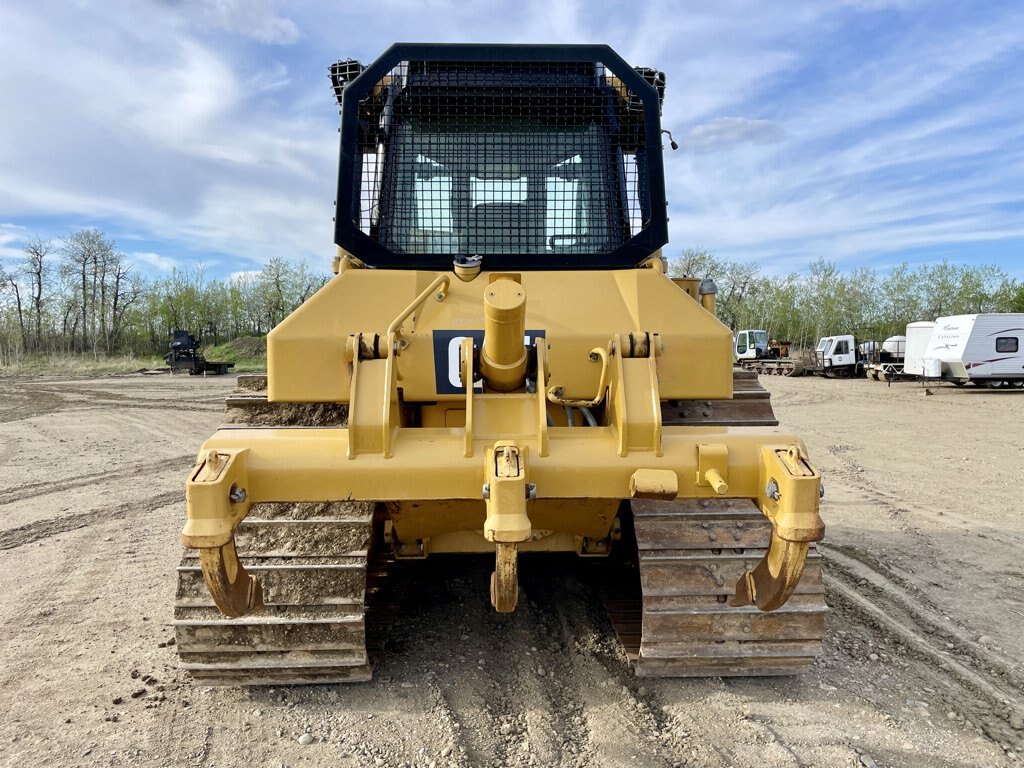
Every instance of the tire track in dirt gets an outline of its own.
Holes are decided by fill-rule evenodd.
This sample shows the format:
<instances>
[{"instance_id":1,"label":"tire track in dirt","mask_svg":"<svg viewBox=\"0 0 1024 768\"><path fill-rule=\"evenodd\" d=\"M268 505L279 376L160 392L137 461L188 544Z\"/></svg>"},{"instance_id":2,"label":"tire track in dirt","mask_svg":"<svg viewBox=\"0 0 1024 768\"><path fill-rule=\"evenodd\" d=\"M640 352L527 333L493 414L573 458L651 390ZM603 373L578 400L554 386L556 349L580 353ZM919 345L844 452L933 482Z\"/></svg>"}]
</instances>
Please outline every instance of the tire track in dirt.
<instances>
[{"instance_id":1,"label":"tire track in dirt","mask_svg":"<svg viewBox=\"0 0 1024 768\"><path fill-rule=\"evenodd\" d=\"M145 393L135 396L109 390L75 386L63 386L37 390L64 397L66 410L123 409L165 410L169 408L182 409L183 403L174 391L160 390L147 397ZM186 405L189 411L215 411L224 409L224 397L202 398L189 395ZM68 398L83 398L78 400Z\"/></svg>"},{"instance_id":2,"label":"tire track in dirt","mask_svg":"<svg viewBox=\"0 0 1024 768\"><path fill-rule=\"evenodd\" d=\"M6 489L0 492L0 506L54 493L62 492L107 481L136 477L146 477L152 472L169 469L180 470L187 469L195 459L194 454L185 454L158 461L131 465L114 471L93 473L52 481L33 483Z\"/></svg>"},{"instance_id":3,"label":"tire track in dirt","mask_svg":"<svg viewBox=\"0 0 1024 768\"><path fill-rule=\"evenodd\" d=\"M554 611L547 613L558 621L555 627L550 619L539 617L539 623L551 641L543 653L544 665L551 683L547 684L543 693L548 702L548 708L553 715L552 730L560 739L559 751L565 765L567 760L581 761L593 748L592 734L586 719L585 703L580 691L572 684L567 684L561 679L560 668L578 652L573 639L578 628L571 624L556 602Z\"/></svg>"},{"instance_id":4,"label":"tire track in dirt","mask_svg":"<svg viewBox=\"0 0 1024 768\"><path fill-rule=\"evenodd\" d=\"M729 743L731 737L719 738L716 721L700 722L696 717L697 709L688 709L684 715L674 713L657 692L660 685L673 683L655 678L637 678L619 648L595 656L599 659L622 697L619 708L638 737L643 736L645 742L636 747L657 758L660 764L668 766L681 765L684 755L700 754L699 765L703 768L727 768L734 764L733 757L724 745ZM723 685L719 677L717 686Z\"/></svg>"},{"instance_id":5,"label":"tire track in dirt","mask_svg":"<svg viewBox=\"0 0 1024 768\"><path fill-rule=\"evenodd\" d=\"M939 618L937 610L900 589L893 581L877 570L831 545L822 547L827 552L825 576L830 605L848 610L859 616L870 630L881 633L896 641L909 654L917 657L955 686L953 694L944 697L945 703L968 714L972 722L990 738L1019 751L1024 747L1024 735L1010 723L1024 717L1024 700L1021 696L1022 678L1019 671Z\"/></svg>"},{"instance_id":6,"label":"tire track in dirt","mask_svg":"<svg viewBox=\"0 0 1024 768\"><path fill-rule=\"evenodd\" d=\"M514 615L496 615L479 591L485 588L493 562L483 558L460 564L457 578L440 561L426 564L407 604L414 604L420 614L410 619L396 639L400 648L392 652L407 658L397 662L394 672L408 675L409 659L441 643L450 649L443 672L432 673L426 682L436 703L431 709L453 751L448 758L451 765L578 768L615 765L671 766L671 759L651 756L665 738L642 726L633 711L623 718L619 707L608 707L619 696L620 684L611 682L609 672L593 660L590 645L596 640L618 646L595 591L575 577L571 561L557 558L523 560L519 604ZM613 662L629 675L623 654ZM447 635L435 628L448 627Z\"/></svg>"},{"instance_id":7,"label":"tire track in dirt","mask_svg":"<svg viewBox=\"0 0 1024 768\"><path fill-rule=\"evenodd\" d=\"M963 714L981 732L998 743L1019 750L1024 746L1024 734L1010 725L1011 720L1020 723L1024 718L1024 702L1017 692L1024 690L1024 674L1021 667L992 652L972 638L972 634L964 625L959 625L916 587L883 562L851 545L825 542L819 544L825 554L825 578L831 606L851 612L873 633L888 637L940 675L956 693L943 696L944 703ZM900 531L914 540L916 564L927 563L932 570L941 558L924 532L909 521L917 514L880 488L858 463L845 455L851 446L830 444L826 450L840 462L840 468L830 473L844 486L877 507L896 523Z\"/></svg>"},{"instance_id":8,"label":"tire track in dirt","mask_svg":"<svg viewBox=\"0 0 1024 768\"><path fill-rule=\"evenodd\" d=\"M46 415L58 411L80 411L116 409L164 410L181 408L182 404L177 398L145 397L134 397L106 390L101 390L80 386L37 386L27 383L0 386L0 397L5 403L0 409L0 423L13 422ZM212 412L224 411L223 397L190 397L187 408L191 411ZM76 396L85 400L75 400Z\"/></svg>"},{"instance_id":9,"label":"tire track in dirt","mask_svg":"<svg viewBox=\"0 0 1024 768\"><path fill-rule=\"evenodd\" d=\"M555 764L545 760L540 751L547 740L544 734L532 733L526 714L528 709L538 703L529 683L533 675L524 675L521 668L500 660L522 658L524 649L520 644L518 637L531 617L524 610L508 616L484 613L477 627L468 627L464 636L470 639L488 637L492 639L490 652L480 655L476 673L461 680L471 684L459 686L460 691L450 690L446 696L454 714L462 720L472 722L468 753L471 765L526 765L532 760L541 764Z\"/></svg>"},{"instance_id":10,"label":"tire track in dirt","mask_svg":"<svg viewBox=\"0 0 1024 768\"><path fill-rule=\"evenodd\" d=\"M11 636L16 637L34 629L37 636L52 635L54 617L63 617L63 607L83 594L94 595L100 580L90 566L101 546L97 540L86 538L77 548L76 559L72 559L63 567L48 568L37 582L20 583L16 587L28 587L27 594L18 595L16 591L13 600L8 592L4 599L12 601L4 604L5 620L1 625L4 631L3 645L5 653L5 664L0 666L0 690L14 691L26 672L19 664L12 663L12 659ZM24 652L24 643L13 650ZM9 620L17 615L17 621ZM5 700L0 706L8 704Z\"/></svg>"},{"instance_id":11,"label":"tire track in dirt","mask_svg":"<svg viewBox=\"0 0 1024 768\"><path fill-rule=\"evenodd\" d=\"M545 593L544 615L553 627L549 632L554 641L548 648L552 666L564 679L589 681L585 687L566 686L557 691L558 705L565 713L562 727L569 737L568 743L585 747L573 756L579 766L591 766L589 754L614 751L613 764L631 762L642 755L644 765L675 766L689 746L678 735L682 730L656 699L653 689L660 681L636 677L616 636L599 597L600 568L578 563L579 568L569 568L577 579L571 580L564 576L554 582L554 589ZM610 700L618 700L617 713L624 722L625 728L616 728L614 745L609 743L607 714L599 711Z\"/></svg>"},{"instance_id":12,"label":"tire track in dirt","mask_svg":"<svg viewBox=\"0 0 1024 768\"><path fill-rule=\"evenodd\" d=\"M601 665L611 679L613 695L620 701L618 708L626 717L636 741L631 746L649 761L672 767L698 765L702 768L729 768L740 765L781 766L808 766L816 763L800 754L807 745L793 746L782 733L782 727L791 723L755 714L742 714L737 718L722 715L739 709L744 699L733 690L752 683L778 691L775 695L779 700L787 696L777 681L791 678L648 678L635 676L612 630L602 607L598 605L594 609L601 614L589 620L590 627L598 629L585 654L586 663L578 663L574 678L593 679L595 662ZM722 704L722 697L736 699L735 703ZM758 753L755 761L750 761L750 751ZM584 572L580 580L593 579ZM737 744L746 753L734 751ZM574 631L573 636L582 637L580 632Z\"/></svg>"},{"instance_id":13,"label":"tire track in dirt","mask_svg":"<svg viewBox=\"0 0 1024 768\"><path fill-rule=\"evenodd\" d=\"M432 709L453 749L444 764L472 766L526 766L532 758L535 765L552 765L540 757L527 734L526 711L537 704L534 698L522 690L528 681L521 668L508 662L524 655L519 638L528 619L518 612L510 616L496 615L483 601L479 585L486 585L490 567L486 560L478 557L459 558L455 567L452 556L438 556L427 561L406 563L417 568L400 596L401 610L408 614L407 621L394 625L383 660L384 669L375 670L378 677L393 668L396 673L406 678L412 671L409 660L427 656L441 662L423 681L436 703ZM437 650L443 646L448 651L437 657Z\"/></svg>"},{"instance_id":14,"label":"tire track in dirt","mask_svg":"<svg viewBox=\"0 0 1024 768\"><path fill-rule=\"evenodd\" d=\"M808 391L798 394L788 393L771 393L771 402L778 416L779 406L784 410L800 408L817 405L843 399L842 392L828 390L826 391Z\"/></svg>"},{"instance_id":15,"label":"tire track in dirt","mask_svg":"<svg viewBox=\"0 0 1024 768\"><path fill-rule=\"evenodd\" d=\"M549 747L559 766L588 766L587 757L595 751L591 732L586 719L585 704L581 690L573 683L574 676L565 674L566 665L571 665L578 652L578 638L592 627L591 621L582 626L566 613L566 602L585 601L586 595L571 594L565 583L565 576L551 579L551 571L560 572L557 563L551 562L546 575L538 579L539 574L528 572L522 590L528 597L522 607L535 627L534 642L529 648L528 662L530 686L535 696L545 703L542 713L547 722L528 724L531 734L543 729L548 736Z\"/></svg>"},{"instance_id":16,"label":"tire track in dirt","mask_svg":"<svg viewBox=\"0 0 1024 768\"><path fill-rule=\"evenodd\" d=\"M868 587L889 607L896 602L901 612L927 635L942 638L949 646L939 649L939 653L955 652L979 669L986 668L1014 690L1024 690L1024 667L997 655L975 640L976 635L963 624L959 624L927 597L923 590L904 578L892 567L856 547L826 541L821 546L830 555L827 564L832 576L843 580L849 588ZM827 451L840 459L843 468L833 474L845 486L879 508L898 525L901 532L913 538L914 564L899 564L900 568L914 572L924 566L938 574L942 558L926 534L910 521L917 513L880 488L858 464L844 456L849 447L830 445ZM968 527L971 519L952 511L943 514ZM1011 538L1001 543L1013 546L1014 532L1003 529L1002 534ZM932 581L935 586L942 587L941 583Z\"/></svg>"},{"instance_id":17,"label":"tire track in dirt","mask_svg":"<svg viewBox=\"0 0 1024 768\"><path fill-rule=\"evenodd\" d=\"M759 715L746 715L743 719L747 722L756 724L766 731L771 737L770 742L776 745L792 759L793 763L796 768L808 768L809 764L804 762L799 755L782 737L773 725L773 720L767 716Z\"/></svg>"},{"instance_id":18,"label":"tire track in dirt","mask_svg":"<svg viewBox=\"0 0 1024 768\"><path fill-rule=\"evenodd\" d=\"M168 505L183 501L183 490L177 490L154 496L142 501L132 501L102 510L85 512L54 519L46 519L4 531L0 535L0 550L7 550L30 544L57 535L101 523L125 518L134 512L150 513Z\"/></svg>"},{"instance_id":19,"label":"tire track in dirt","mask_svg":"<svg viewBox=\"0 0 1024 768\"><path fill-rule=\"evenodd\" d=\"M145 391L135 394L127 394L97 386L98 382L82 384L76 383L35 385L27 383L13 388L13 394L30 401L41 400L62 409L76 410L123 408L160 410L170 408L180 408L182 404L181 398L185 393L178 393L175 389L155 388L148 395ZM187 403L189 410L208 411L223 410L224 395L198 395L189 392ZM0 410L0 421L3 421L2 414L15 408Z\"/></svg>"},{"instance_id":20,"label":"tire track in dirt","mask_svg":"<svg viewBox=\"0 0 1024 768\"><path fill-rule=\"evenodd\" d=\"M580 655L586 653L585 637L605 620L603 608L599 608L599 616L586 609L586 602L594 602L594 594L585 594L580 585L570 582L554 562L551 567L561 574L556 581L548 573L543 580L544 589L536 589L537 573L523 586L532 596L529 606L540 635L537 648L539 669L543 666L548 682L540 690L548 702L548 708L553 717L552 730L560 738L559 751L563 761L560 765L587 765L588 756L596 752L593 732L588 718L585 692L572 681L580 679L574 673Z\"/></svg>"},{"instance_id":21,"label":"tire track in dirt","mask_svg":"<svg viewBox=\"0 0 1024 768\"><path fill-rule=\"evenodd\" d=\"M428 684L434 704L431 711L439 720L441 730L448 742L447 746L452 749L452 764L460 767L474 765L467 761L467 755L476 749L472 738L468 737L467 731L457 716L436 675L431 674Z\"/></svg>"},{"instance_id":22,"label":"tire track in dirt","mask_svg":"<svg viewBox=\"0 0 1024 768\"><path fill-rule=\"evenodd\" d=\"M924 546L930 546L925 535L907 519L920 515L914 509L903 504L904 498L885 492L878 483L877 474L868 470L853 459L846 456L847 452L854 450L852 446L841 444L830 444L825 448L840 464L839 468L831 470L826 476L838 479L846 487L869 500L878 504L899 526L901 531L912 535ZM973 518L962 514L952 509L945 508L939 513L950 520L969 527L976 522ZM1017 536L1015 531L1004 529L999 533L1005 536Z\"/></svg>"},{"instance_id":23,"label":"tire track in dirt","mask_svg":"<svg viewBox=\"0 0 1024 768\"><path fill-rule=\"evenodd\" d=\"M0 390L0 396L6 402L4 407L0 408L0 423L6 423L48 414L60 409L65 401L59 395L43 390L28 389L17 387L3 386Z\"/></svg>"},{"instance_id":24,"label":"tire track in dirt","mask_svg":"<svg viewBox=\"0 0 1024 768\"><path fill-rule=\"evenodd\" d=\"M970 656L978 667L998 670L1000 675L1016 689L1024 690L1024 669L1019 662L1015 664L996 654L972 638L972 634L964 627L956 624L918 589L876 559L852 546L827 543L819 543L818 547L828 554L827 571L829 575L844 582L849 587L866 587L883 596L885 600L897 604L925 634L956 643L960 654Z\"/></svg>"},{"instance_id":25,"label":"tire track in dirt","mask_svg":"<svg viewBox=\"0 0 1024 768\"><path fill-rule=\"evenodd\" d=\"M123 410L168 411L166 410L181 411L185 407L190 412L222 413L225 409L223 404L216 406L201 406L191 402L184 406L179 402L140 402L136 403L117 401L95 401L86 403L69 404L64 406L63 410L79 412L98 411L106 411L112 407Z\"/></svg>"}]
</instances>

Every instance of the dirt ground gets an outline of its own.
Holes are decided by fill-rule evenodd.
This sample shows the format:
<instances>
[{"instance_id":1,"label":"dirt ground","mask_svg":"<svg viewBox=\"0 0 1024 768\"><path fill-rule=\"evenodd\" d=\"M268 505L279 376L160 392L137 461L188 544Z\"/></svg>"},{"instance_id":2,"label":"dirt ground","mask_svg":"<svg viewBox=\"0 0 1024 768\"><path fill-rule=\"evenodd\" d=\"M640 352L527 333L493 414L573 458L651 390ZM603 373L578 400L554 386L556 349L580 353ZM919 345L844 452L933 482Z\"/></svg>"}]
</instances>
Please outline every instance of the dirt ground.
<instances>
[{"instance_id":1,"label":"dirt ground","mask_svg":"<svg viewBox=\"0 0 1024 768\"><path fill-rule=\"evenodd\" d=\"M783 426L804 437L826 480L824 558L829 612L826 650L810 672L795 679L637 680L630 672L591 584L573 565L523 560L521 608L511 617L495 616L487 601L487 561L439 559L429 567L370 684L302 688L228 689L196 687L176 666L171 619L185 473L200 442L219 425L232 379L134 376L83 380L0 380L0 764L7 766L474 766L949 767L1018 765L1024 746L1024 526L1022 520L1024 393L935 387L929 397L917 384L766 378Z\"/></svg>"}]
</instances>

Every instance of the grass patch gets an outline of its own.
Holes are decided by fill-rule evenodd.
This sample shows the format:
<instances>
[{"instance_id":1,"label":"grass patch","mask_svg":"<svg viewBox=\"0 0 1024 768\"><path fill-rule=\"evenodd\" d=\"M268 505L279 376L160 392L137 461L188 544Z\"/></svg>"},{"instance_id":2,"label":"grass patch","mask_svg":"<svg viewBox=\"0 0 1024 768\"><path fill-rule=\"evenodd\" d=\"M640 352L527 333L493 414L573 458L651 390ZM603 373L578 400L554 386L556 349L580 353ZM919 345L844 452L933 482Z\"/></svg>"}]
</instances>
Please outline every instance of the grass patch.
<instances>
[{"instance_id":1,"label":"grass patch","mask_svg":"<svg viewBox=\"0 0 1024 768\"><path fill-rule=\"evenodd\" d=\"M266 370L267 364L267 353L266 336L262 337L242 337L217 346L203 346L200 350L203 356L210 361L235 363L234 372L261 372Z\"/></svg>"},{"instance_id":2,"label":"grass patch","mask_svg":"<svg viewBox=\"0 0 1024 768\"><path fill-rule=\"evenodd\" d=\"M108 356L88 354L33 354L0 365L0 377L81 377L126 374L142 370L165 369L167 364L161 355L112 355ZM242 337L220 345L200 347L200 353L209 361L234 363L233 373L266 371L267 365L266 350L266 337Z\"/></svg>"},{"instance_id":3,"label":"grass patch","mask_svg":"<svg viewBox=\"0 0 1024 768\"><path fill-rule=\"evenodd\" d=\"M107 356L55 354L53 355L32 355L4 365L0 365L0 377L79 377L124 374L146 369L160 368L167 366L160 356L149 356L121 355Z\"/></svg>"}]
</instances>

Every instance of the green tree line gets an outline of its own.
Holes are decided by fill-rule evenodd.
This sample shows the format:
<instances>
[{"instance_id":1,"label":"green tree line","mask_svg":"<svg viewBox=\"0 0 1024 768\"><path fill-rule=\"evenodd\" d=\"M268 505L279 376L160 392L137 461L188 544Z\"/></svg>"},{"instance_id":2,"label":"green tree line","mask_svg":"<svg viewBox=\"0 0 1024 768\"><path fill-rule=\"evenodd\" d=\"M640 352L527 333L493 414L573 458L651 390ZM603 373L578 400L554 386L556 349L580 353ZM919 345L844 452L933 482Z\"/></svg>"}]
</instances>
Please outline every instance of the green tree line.
<instances>
[{"instance_id":1,"label":"green tree line","mask_svg":"<svg viewBox=\"0 0 1024 768\"><path fill-rule=\"evenodd\" d=\"M72 232L60 245L36 237L25 246L19 262L0 266L0 365L15 363L27 356L88 353L94 355L128 354L147 355L165 352L173 329L188 329L213 345L244 336L263 336L325 283L329 275L310 270L305 264L293 265L278 257L271 260L259 272L246 272L228 279L210 279L202 266L174 270L165 277L148 278L136 272L128 258L117 250L116 243L95 228Z\"/></svg>"},{"instance_id":2,"label":"green tree line","mask_svg":"<svg viewBox=\"0 0 1024 768\"><path fill-rule=\"evenodd\" d=\"M25 245L21 261L0 267L0 365L16 362L27 356L61 354L163 354L174 328L188 329L213 345L241 337L264 335L323 285L329 275L275 257L259 272L247 272L228 279L209 279L201 266L174 270L168 275L151 279L139 274L113 241L95 228L73 232L59 245L37 238ZM845 271L824 258L812 262L805 273L767 274L754 264L720 258L706 251L689 249L671 263L671 274L713 278L718 286L717 316L733 330L758 327L807 349L824 335L852 332L862 339L881 339L903 332L909 322L963 313L1024 311L1024 284L992 265L964 266L945 261L912 267L904 263L882 271L863 267Z\"/></svg>"},{"instance_id":3,"label":"green tree line","mask_svg":"<svg viewBox=\"0 0 1024 768\"><path fill-rule=\"evenodd\" d=\"M994 265L958 265L945 261L913 266L903 263L881 271L862 266L845 272L835 263L821 258L811 263L805 273L766 274L756 265L716 257L707 251L690 249L670 263L670 273L675 276L713 277L718 287L717 310L718 318L735 332L742 329L765 329L772 337L791 341L801 348L812 348L820 337L851 332L861 339L881 339L904 333L907 323L949 315L991 312L1024 312L1024 285Z\"/></svg>"}]
</instances>

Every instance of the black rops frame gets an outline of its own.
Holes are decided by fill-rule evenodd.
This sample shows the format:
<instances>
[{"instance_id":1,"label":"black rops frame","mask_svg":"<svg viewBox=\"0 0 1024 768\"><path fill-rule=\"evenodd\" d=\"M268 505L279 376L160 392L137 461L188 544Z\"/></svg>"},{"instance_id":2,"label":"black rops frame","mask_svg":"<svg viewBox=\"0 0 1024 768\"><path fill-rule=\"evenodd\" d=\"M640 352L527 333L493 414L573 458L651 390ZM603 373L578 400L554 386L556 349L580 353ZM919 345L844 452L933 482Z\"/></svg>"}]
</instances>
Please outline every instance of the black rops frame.
<instances>
[{"instance_id":1,"label":"black rops frame","mask_svg":"<svg viewBox=\"0 0 1024 768\"><path fill-rule=\"evenodd\" d=\"M352 219L353 195L358 195L354 182L355 164L359 158L358 139L359 103L387 73L402 61L435 61L557 63L589 61L604 64L643 104L648 189L640 189L641 195L651 194L651 217L649 223L637 234L611 252L603 253L541 254L480 254L486 270L519 269L553 270L564 269L614 269L635 268L668 242L667 210L664 192L664 169L661 148L660 105L657 90L607 45L432 44L416 43L395 43L345 87L342 95L340 156L334 242L371 267L398 269L422 269L446 271L452 268L453 255L447 254L398 254L384 247L363 232Z\"/></svg>"}]
</instances>

